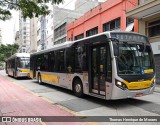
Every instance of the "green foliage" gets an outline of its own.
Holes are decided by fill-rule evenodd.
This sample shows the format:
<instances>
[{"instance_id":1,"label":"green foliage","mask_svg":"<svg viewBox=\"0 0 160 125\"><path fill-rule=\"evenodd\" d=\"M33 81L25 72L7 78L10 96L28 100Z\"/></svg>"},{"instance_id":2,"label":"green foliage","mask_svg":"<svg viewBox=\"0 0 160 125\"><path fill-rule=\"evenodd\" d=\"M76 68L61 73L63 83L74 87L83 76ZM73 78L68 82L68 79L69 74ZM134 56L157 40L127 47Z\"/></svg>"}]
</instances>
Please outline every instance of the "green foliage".
<instances>
[{"instance_id":1,"label":"green foliage","mask_svg":"<svg viewBox=\"0 0 160 125\"><path fill-rule=\"evenodd\" d=\"M3 62L12 55L16 53L19 47L18 44L14 44L10 45L12 44L5 45L1 44L3 45L0 45L0 62Z\"/></svg>"},{"instance_id":2,"label":"green foliage","mask_svg":"<svg viewBox=\"0 0 160 125\"><path fill-rule=\"evenodd\" d=\"M51 2L53 4L58 4L64 1L62 0L0 0L0 20L4 20L4 21L11 18L11 14L10 10L21 10L23 17L23 18L27 18L27 17L31 18L35 15L37 18L40 15L45 15L49 14L50 10L48 10L48 6L45 4Z\"/></svg>"}]
</instances>

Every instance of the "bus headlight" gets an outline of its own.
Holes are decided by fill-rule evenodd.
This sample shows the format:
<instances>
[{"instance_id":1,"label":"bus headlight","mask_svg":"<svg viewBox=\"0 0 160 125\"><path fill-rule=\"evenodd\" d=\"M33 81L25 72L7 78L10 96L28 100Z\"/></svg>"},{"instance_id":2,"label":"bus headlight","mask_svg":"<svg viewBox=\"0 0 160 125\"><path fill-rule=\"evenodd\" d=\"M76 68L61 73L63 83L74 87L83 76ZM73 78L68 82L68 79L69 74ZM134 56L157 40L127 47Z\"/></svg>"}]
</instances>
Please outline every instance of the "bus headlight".
<instances>
[{"instance_id":1,"label":"bus headlight","mask_svg":"<svg viewBox=\"0 0 160 125\"><path fill-rule=\"evenodd\" d=\"M127 87L124 83L117 80L115 81L115 85L123 90L126 90L127 88Z\"/></svg>"}]
</instances>

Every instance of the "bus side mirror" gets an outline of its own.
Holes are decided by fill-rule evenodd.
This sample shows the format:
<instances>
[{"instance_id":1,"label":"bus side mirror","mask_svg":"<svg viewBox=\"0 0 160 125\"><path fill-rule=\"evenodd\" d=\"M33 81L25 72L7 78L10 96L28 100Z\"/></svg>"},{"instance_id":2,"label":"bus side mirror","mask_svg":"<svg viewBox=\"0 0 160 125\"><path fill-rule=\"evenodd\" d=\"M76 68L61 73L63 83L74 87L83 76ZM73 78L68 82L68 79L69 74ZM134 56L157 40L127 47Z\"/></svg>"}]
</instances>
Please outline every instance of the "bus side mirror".
<instances>
[{"instance_id":1,"label":"bus side mirror","mask_svg":"<svg viewBox=\"0 0 160 125\"><path fill-rule=\"evenodd\" d=\"M119 54L119 47L117 43L115 43L113 44L114 52L114 56L117 56L118 58Z\"/></svg>"}]
</instances>

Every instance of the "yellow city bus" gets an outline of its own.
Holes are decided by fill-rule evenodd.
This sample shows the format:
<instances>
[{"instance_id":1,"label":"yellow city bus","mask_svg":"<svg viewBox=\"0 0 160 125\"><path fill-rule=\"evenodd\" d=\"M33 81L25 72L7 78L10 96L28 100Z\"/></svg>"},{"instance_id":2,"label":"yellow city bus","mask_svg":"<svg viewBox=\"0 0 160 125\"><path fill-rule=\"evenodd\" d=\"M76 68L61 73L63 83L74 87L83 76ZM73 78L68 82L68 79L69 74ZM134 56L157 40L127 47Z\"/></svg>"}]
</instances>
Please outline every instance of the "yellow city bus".
<instances>
[{"instance_id":1,"label":"yellow city bus","mask_svg":"<svg viewBox=\"0 0 160 125\"><path fill-rule=\"evenodd\" d=\"M17 53L13 55L6 60L6 72L9 76L13 76L14 78L23 77L29 77L30 67L30 54L28 53Z\"/></svg>"},{"instance_id":2,"label":"yellow city bus","mask_svg":"<svg viewBox=\"0 0 160 125\"><path fill-rule=\"evenodd\" d=\"M76 96L81 97L85 94L108 100L111 99L119 99L137 97L147 95L153 93L155 86L155 68L152 50L149 42L146 36L137 33L125 32L121 32L111 31L102 33L75 41L71 41L63 43L59 45L55 45L53 48L31 54L30 63L31 63L30 72L30 77L38 80L39 84L46 83L65 88L73 91Z\"/></svg>"}]
</instances>

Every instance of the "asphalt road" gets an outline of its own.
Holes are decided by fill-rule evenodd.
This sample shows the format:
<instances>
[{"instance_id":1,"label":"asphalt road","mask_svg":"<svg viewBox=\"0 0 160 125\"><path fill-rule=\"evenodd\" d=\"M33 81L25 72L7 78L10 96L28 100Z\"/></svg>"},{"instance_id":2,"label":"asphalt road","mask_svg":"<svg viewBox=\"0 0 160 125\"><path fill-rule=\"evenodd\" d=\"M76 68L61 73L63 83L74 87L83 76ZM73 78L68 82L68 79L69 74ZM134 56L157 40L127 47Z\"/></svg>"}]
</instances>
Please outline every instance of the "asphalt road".
<instances>
[{"instance_id":1,"label":"asphalt road","mask_svg":"<svg viewBox=\"0 0 160 125\"><path fill-rule=\"evenodd\" d=\"M11 77L8 77L8 75L6 75L4 70L2 71L1 69L0 74L4 76L8 79L15 82L16 83L26 89L32 92L42 98L45 99L54 105L59 105L73 112L78 115L93 116L160 116L160 93L154 93L154 94L132 99L114 100L104 100L89 96L85 96L84 98L78 98L74 96L73 92L65 89L46 84L44 85L39 85L37 81L35 80L23 78L19 79L18 80ZM155 122L149 123L150 122L138 123L128 123L124 122L126 123L118 123L118 125L121 124L125 125L125 124L129 125L133 124L148 125L160 125L160 123ZM109 125L115 123L108 123ZM105 124L107 123L103 123L101 124Z\"/></svg>"}]
</instances>

